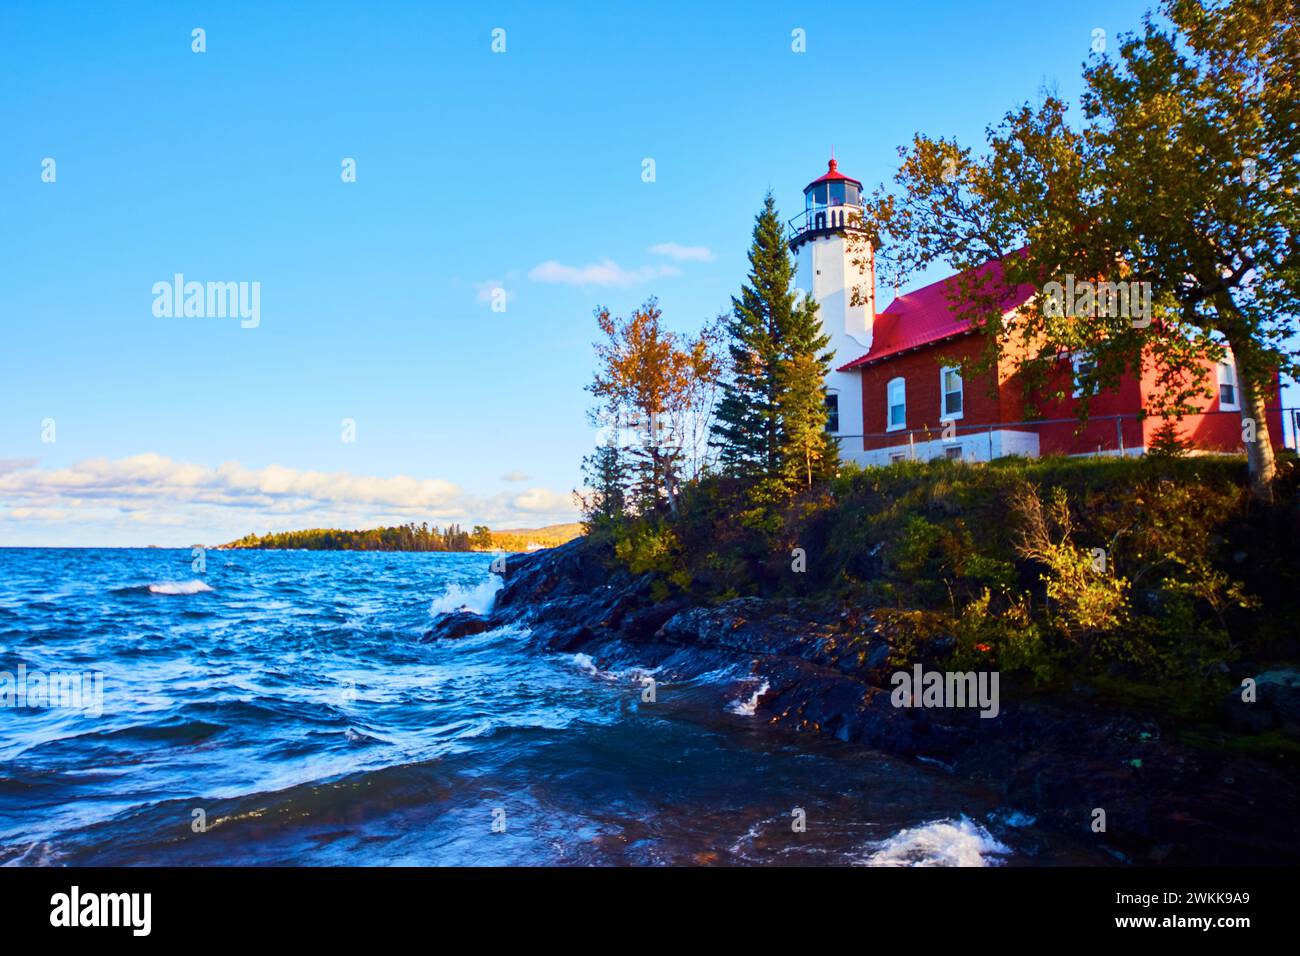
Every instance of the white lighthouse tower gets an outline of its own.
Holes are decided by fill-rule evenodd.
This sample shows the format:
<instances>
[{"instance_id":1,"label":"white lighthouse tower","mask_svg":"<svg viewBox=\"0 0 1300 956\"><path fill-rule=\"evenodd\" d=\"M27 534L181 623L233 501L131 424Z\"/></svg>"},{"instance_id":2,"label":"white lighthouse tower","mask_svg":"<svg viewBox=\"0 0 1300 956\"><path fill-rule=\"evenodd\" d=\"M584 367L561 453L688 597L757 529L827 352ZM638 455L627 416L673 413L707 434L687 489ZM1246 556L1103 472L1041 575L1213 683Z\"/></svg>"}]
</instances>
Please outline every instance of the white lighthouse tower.
<instances>
[{"instance_id":1,"label":"white lighthouse tower","mask_svg":"<svg viewBox=\"0 0 1300 956\"><path fill-rule=\"evenodd\" d=\"M859 373L837 371L838 367L864 355L871 349L875 309L874 250L860 229L863 213L860 182L839 172L835 158L830 158L827 172L804 188L805 211L790 222L789 246L796 258L796 288L817 300L822 330L829 335L834 358L827 378L830 431L838 438L843 459L861 456L863 427L861 387Z\"/></svg>"}]
</instances>

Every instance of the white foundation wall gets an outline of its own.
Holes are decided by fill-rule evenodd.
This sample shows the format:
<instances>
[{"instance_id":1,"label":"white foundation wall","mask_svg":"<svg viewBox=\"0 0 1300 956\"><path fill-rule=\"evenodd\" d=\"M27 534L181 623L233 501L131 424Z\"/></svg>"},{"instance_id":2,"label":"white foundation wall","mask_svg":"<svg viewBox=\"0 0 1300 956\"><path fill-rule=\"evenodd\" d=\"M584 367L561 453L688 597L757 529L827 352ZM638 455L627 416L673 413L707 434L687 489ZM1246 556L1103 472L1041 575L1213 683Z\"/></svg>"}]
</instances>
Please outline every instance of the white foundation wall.
<instances>
[{"instance_id":1,"label":"white foundation wall","mask_svg":"<svg viewBox=\"0 0 1300 956\"><path fill-rule=\"evenodd\" d=\"M959 436L950 441L939 439L909 442L905 436L901 436L898 444L871 450L846 448L845 445L861 444L860 439L856 442L846 441L841 442L842 457L864 467L888 465L900 456L905 460L925 461L947 457L950 449L959 448L962 460L975 462L1010 456L1037 457L1039 453L1038 434L1012 429L995 429L990 432L974 432Z\"/></svg>"}]
</instances>

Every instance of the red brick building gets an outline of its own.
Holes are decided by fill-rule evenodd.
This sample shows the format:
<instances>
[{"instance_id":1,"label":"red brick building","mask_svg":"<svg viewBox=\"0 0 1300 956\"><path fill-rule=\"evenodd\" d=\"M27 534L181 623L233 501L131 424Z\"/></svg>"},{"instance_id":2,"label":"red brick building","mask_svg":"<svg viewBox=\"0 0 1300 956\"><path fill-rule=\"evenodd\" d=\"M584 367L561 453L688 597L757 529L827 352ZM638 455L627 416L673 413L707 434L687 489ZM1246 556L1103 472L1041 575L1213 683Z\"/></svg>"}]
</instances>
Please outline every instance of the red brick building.
<instances>
[{"instance_id":1,"label":"red brick building","mask_svg":"<svg viewBox=\"0 0 1300 956\"><path fill-rule=\"evenodd\" d=\"M962 374L962 361L983 353L985 341L954 309L956 275L900 296L877 313L871 248L860 235L849 248L847 238L861 212L860 183L838 172L833 159L828 173L805 187L806 212L791 222L790 247L797 257L797 286L817 299L836 359L828 383L831 429L839 440L843 459L865 464L939 457L984 460L1010 455L1142 454L1163 421L1139 417L1157 386L1152 368L1123 377L1116 389L1092 396L1089 421L1080 427L1075 410L1080 391L1075 368L1088 360L1084 355L1063 355L1051 392L1061 389L1066 399L1038 401L1039 414L1029 422L1024 392L1012 355L1003 355L995 369L979 376ZM1205 363L1214 395L1201 403L1201 411L1178 421L1181 436L1203 452L1240 452L1244 451L1236 371L1230 356L1224 363ZM1268 431L1275 446L1284 444L1276 378L1268 404ZM1027 302L1035 291L1026 286L1007 295L1000 305L1008 313ZM868 294L852 295L854 286Z\"/></svg>"}]
</instances>

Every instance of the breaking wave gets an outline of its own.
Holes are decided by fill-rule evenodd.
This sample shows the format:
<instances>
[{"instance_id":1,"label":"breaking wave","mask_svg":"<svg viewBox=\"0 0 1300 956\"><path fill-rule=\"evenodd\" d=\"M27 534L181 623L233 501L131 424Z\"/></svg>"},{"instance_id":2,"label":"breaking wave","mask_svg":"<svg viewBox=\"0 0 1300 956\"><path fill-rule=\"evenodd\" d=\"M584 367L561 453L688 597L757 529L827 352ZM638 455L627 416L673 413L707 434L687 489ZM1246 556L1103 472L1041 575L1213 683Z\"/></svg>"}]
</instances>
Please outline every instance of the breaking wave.
<instances>
[{"instance_id":1,"label":"breaking wave","mask_svg":"<svg viewBox=\"0 0 1300 956\"><path fill-rule=\"evenodd\" d=\"M770 688L768 681L763 681L761 685L755 690L748 700L738 699L732 702L727 709L731 713L743 716L754 716L760 699Z\"/></svg>"},{"instance_id":2,"label":"breaking wave","mask_svg":"<svg viewBox=\"0 0 1300 956\"><path fill-rule=\"evenodd\" d=\"M984 867L1001 863L1000 857L1011 853L1010 849L995 838L983 827L962 816L959 820L945 819L902 830L893 836L873 845L870 854L863 862L870 866L907 866Z\"/></svg>"},{"instance_id":3,"label":"breaking wave","mask_svg":"<svg viewBox=\"0 0 1300 956\"><path fill-rule=\"evenodd\" d=\"M460 610L468 610L480 615L488 613L492 608L497 593L504 584L504 580L500 575L492 574L476 586L468 587L453 583L441 594L432 601L429 614L435 616Z\"/></svg>"},{"instance_id":4,"label":"breaking wave","mask_svg":"<svg viewBox=\"0 0 1300 956\"><path fill-rule=\"evenodd\" d=\"M193 579L188 581L174 582L161 582L148 585L147 589L150 593L168 595L190 595L214 590L202 580Z\"/></svg>"},{"instance_id":5,"label":"breaking wave","mask_svg":"<svg viewBox=\"0 0 1300 956\"><path fill-rule=\"evenodd\" d=\"M622 681L629 680L638 682L647 677L651 677L658 672L658 668L649 669L636 666L621 670L603 670L598 667L590 655L580 652L572 655L573 663L580 669L591 676L610 681Z\"/></svg>"}]
</instances>

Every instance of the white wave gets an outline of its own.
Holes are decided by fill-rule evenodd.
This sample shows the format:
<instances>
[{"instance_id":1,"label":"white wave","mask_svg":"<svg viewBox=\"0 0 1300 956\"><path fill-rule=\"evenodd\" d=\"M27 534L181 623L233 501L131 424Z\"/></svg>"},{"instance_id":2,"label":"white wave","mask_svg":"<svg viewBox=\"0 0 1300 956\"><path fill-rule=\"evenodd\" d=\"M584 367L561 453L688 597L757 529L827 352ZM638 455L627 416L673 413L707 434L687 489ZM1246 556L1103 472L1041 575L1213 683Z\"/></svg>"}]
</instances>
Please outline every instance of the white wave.
<instances>
[{"instance_id":1,"label":"white wave","mask_svg":"<svg viewBox=\"0 0 1300 956\"><path fill-rule=\"evenodd\" d=\"M740 854L746 851L751 843L758 839L765 829L772 824L770 820L760 820L749 827L729 848L731 853Z\"/></svg>"},{"instance_id":2,"label":"white wave","mask_svg":"<svg viewBox=\"0 0 1300 956\"><path fill-rule=\"evenodd\" d=\"M169 595L190 595L198 593L213 591L211 587L201 580L194 579L180 582L161 582L148 585L148 589L151 593Z\"/></svg>"},{"instance_id":3,"label":"white wave","mask_svg":"<svg viewBox=\"0 0 1300 956\"><path fill-rule=\"evenodd\" d=\"M606 671L599 668L590 655L580 652L573 655L574 664L589 675L611 681L620 681L629 680L640 683L644 678L651 677L659 672L659 668L649 669L636 666L618 671Z\"/></svg>"},{"instance_id":4,"label":"white wave","mask_svg":"<svg viewBox=\"0 0 1300 956\"><path fill-rule=\"evenodd\" d=\"M1012 851L992 836L986 829L966 817L956 821L945 819L902 830L887 839L873 845L870 854L863 862L870 866L936 866L981 867L1000 864L998 857L1008 854Z\"/></svg>"},{"instance_id":5,"label":"white wave","mask_svg":"<svg viewBox=\"0 0 1300 956\"><path fill-rule=\"evenodd\" d=\"M453 584L431 602L430 617L459 610L467 610L479 614L486 614L491 610L497 593L503 585L504 579L499 575L493 574L474 587L463 587L457 584Z\"/></svg>"},{"instance_id":6,"label":"white wave","mask_svg":"<svg viewBox=\"0 0 1300 956\"><path fill-rule=\"evenodd\" d=\"M727 710L731 713L743 716L755 716L759 700L770 688L768 681L764 681L753 693L748 700L738 699L729 704Z\"/></svg>"},{"instance_id":7,"label":"white wave","mask_svg":"<svg viewBox=\"0 0 1300 956\"><path fill-rule=\"evenodd\" d=\"M24 852L3 864L6 867L19 867L23 866L46 867L55 865L55 860L60 856L48 842L34 842Z\"/></svg>"}]
</instances>

